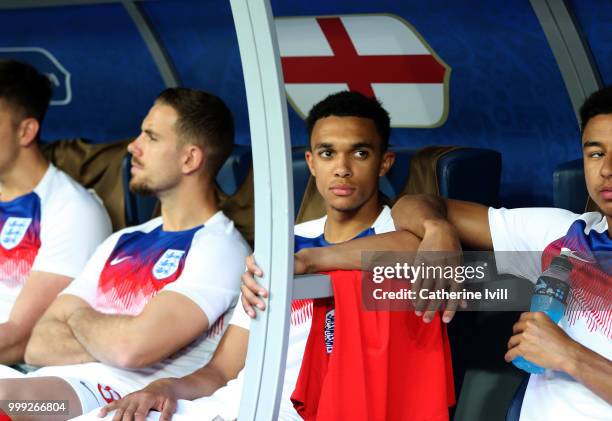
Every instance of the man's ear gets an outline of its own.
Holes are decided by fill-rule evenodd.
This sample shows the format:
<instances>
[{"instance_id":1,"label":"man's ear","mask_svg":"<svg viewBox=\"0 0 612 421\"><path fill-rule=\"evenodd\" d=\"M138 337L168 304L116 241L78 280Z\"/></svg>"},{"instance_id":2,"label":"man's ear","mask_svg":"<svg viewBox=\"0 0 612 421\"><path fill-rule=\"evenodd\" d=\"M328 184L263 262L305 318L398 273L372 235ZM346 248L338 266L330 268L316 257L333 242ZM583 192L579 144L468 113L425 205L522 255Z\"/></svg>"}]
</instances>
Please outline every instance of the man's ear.
<instances>
[{"instance_id":1,"label":"man's ear","mask_svg":"<svg viewBox=\"0 0 612 421\"><path fill-rule=\"evenodd\" d=\"M182 167L182 171L186 174L190 174L201 169L204 164L204 151L199 147L192 144L188 144L184 146Z\"/></svg>"},{"instance_id":2,"label":"man's ear","mask_svg":"<svg viewBox=\"0 0 612 421\"><path fill-rule=\"evenodd\" d=\"M27 147L35 141L39 133L40 125L37 119L29 117L22 120L19 124L18 132L19 138L19 142L21 146Z\"/></svg>"},{"instance_id":3,"label":"man's ear","mask_svg":"<svg viewBox=\"0 0 612 421\"><path fill-rule=\"evenodd\" d=\"M394 152L386 151L383 155L379 171L379 177L381 177L385 175L393 165L396 156Z\"/></svg>"},{"instance_id":4,"label":"man's ear","mask_svg":"<svg viewBox=\"0 0 612 421\"><path fill-rule=\"evenodd\" d=\"M316 176L313 164L313 160L314 158L313 153L309 150L308 149L305 153L305 159L311 174L313 177L317 177Z\"/></svg>"}]
</instances>

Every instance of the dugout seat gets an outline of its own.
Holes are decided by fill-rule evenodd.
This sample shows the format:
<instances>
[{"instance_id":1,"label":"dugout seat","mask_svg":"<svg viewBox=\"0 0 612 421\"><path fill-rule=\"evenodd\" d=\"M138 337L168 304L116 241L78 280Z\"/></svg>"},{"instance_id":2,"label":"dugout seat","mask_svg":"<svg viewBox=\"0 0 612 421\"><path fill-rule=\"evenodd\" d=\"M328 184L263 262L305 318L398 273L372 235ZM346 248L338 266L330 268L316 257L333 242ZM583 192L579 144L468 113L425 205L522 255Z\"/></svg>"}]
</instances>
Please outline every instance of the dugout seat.
<instances>
[{"instance_id":1,"label":"dugout seat","mask_svg":"<svg viewBox=\"0 0 612 421\"><path fill-rule=\"evenodd\" d=\"M498 206L498 197L501 173L501 154L493 150L477 148L459 148L448 152L439 158L437 166L437 177L439 184L439 192L442 197L475 202L494 207Z\"/></svg>"},{"instance_id":2,"label":"dugout seat","mask_svg":"<svg viewBox=\"0 0 612 421\"><path fill-rule=\"evenodd\" d=\"M554 207L566 209L579 214L584 213L587 205L588 193L586 188L583 163L583 159L578 159L563 163L556 167L553 173L553 203Z\"/></svg>"},{"instance_id":3,"label":"dugout seat","mask_svg":"<svg viewBox=\"0 0 612 421\"><path fill-rule=\"evenodd\" d=\"M529 380L529 376L526 376L520 384L512 398L506 417L506 421L519 421L520 417L520 414L524 397Z\"/></svg>"}]
</instances>

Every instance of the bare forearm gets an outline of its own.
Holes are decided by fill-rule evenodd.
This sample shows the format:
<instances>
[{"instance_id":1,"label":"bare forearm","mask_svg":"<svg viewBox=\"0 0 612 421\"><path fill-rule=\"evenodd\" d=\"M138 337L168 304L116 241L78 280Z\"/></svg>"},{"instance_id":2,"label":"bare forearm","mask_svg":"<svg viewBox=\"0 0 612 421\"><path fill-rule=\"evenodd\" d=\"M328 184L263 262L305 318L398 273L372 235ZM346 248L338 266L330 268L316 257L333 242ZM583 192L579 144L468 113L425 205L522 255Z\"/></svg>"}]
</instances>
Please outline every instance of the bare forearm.
<instances>
[{"instance_id":1,"label":"bare forearm","mask_svg":"<svg viewBox=\"0 0 612 421\"><path fill-rule=\"evenodd\" d=\"M392 210L392 214L395 225L398 230L405 230L411 232L422 239L426 230L426 221L447 221L447 213L445 201L441 197L430 195L407 195L399 199Z\"/></svg>"},{"instance_id":2,"label":"bare forearm","mask_svg":"<svg viewBox=\"0 0 612 421\"><path fill-rule=\"evenodd\" d=\"M304 249L300 252L305 261L307 273L312 273L330 270L356 270L363 269L363 252L405 252L416 251L420 240L412 233L405 231L398 231L356 239L347 242L326 247Z\"/></svg>"},{"instance_id":3,"label":"bare forearm","mask_svg":"<svg viewBox=\"0 0 612 421\"><path fill-rule=\"evenodd\" d=\"M70 328L66 323L55 320L48 320L38 324L33 331L32 336L27 345L25 353L25 361L29 364L40 366L51 365L59 365L74 364L97 361L77 340L74 336Z\"/></svg>"},{"instance_id":4,"label":"bare forearm","mask_svg":"<svg viewBox=\"0 0 612 421\"><path fill-rule=\"evenodd\" d=\"M180 399L191 400L211 395L220 388L226 385L229 380L218 370L213 367L205 366L187 376L176 379L173 385L177 398Z\"/></svg>"},{"instance_id":5,"label":"bare forearm","mask_svg":"<svg viewBox=\"0 0 612 421\"><path fill-rule=\"evenodd\" d=\"M127 350L130 345L130 335L126 333L126 322L132 317L128 316L105 315L90 308L84 308L76 311L69 317L67 322L79 343L92 355L98 360L105 363L122 366L122 355L127 354Z\"/></svg>"},{"instance_id":6,"label":"bare forearm","mask_svg":"<svg viewBox=\"0 0 612 421\"><path fill-rule=\"evenodd\" d=\"M28 331L25 335L19 327L10 321L0 324L0 364L9 365L20 363L24 361L24 355L25 349L29 335Z\"/></svg>"},{"instance_id":7,"label":"bare forearm","mask_svg":"<svg viewBox=\"0 0 612 421\"><path fill-rule=\"evenodd\" d=\"M607 403L612 405L612 362L601 355L575 342L573 354L573 358L568 361L564 371L577 380L594 393L606 401Z\"/></svg>"}]
</instances>

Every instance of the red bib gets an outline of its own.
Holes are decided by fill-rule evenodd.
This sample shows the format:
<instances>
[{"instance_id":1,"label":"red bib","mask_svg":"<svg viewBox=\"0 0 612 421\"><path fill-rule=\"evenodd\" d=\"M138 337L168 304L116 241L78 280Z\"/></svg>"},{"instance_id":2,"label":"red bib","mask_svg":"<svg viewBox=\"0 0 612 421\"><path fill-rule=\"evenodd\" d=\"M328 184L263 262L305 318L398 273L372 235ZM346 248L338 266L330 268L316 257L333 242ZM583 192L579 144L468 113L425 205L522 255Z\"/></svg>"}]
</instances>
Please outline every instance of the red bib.
<instances>
[{"instance_id":1,"label":"red bib","mask_svg":"<svg viewBox=\"0 0 612 421\"><path fill-rule=\"evenodd\" d=\"M436 421L448 419L448 407L455 404L451 357L446 328L438 314L431 323L426 324L411 311L366 311L362 306L361 271L335 271L331 275L334 291L334 298L314 300L313 319L303 361L292 400L297 411L305 420L330 421L349 419L353 421L418 420Z\"/></svg>"}]
</instances>

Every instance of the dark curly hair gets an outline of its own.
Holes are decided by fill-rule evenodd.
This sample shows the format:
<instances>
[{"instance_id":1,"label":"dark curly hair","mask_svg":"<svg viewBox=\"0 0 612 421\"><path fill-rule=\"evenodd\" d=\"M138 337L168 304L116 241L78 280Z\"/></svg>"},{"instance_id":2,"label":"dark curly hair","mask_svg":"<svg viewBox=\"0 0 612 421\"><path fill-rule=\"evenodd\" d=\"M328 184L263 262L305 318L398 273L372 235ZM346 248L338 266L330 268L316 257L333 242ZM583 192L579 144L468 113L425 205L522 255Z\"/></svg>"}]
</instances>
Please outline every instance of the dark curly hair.
<instances>
[{"instance_id":1,"label":"dark curly hair","mask_svg":"<svg viewBox=\"0 0 612 421\"><path fill-rule=\"evenodd\" d=\"M358 92L350 91L342 91L337 93L330 95L312 107L306 120L308 130L309 138L312 134L313 127L318 120L329 116L346 117L360 117L370 119L374 121L376 129L381 139L381 147L382 151L386 151L389 142L390 132L390 118L388 112L384 109L379 101L375 98L368 97Z\"/></svg>"}]
</instances>

